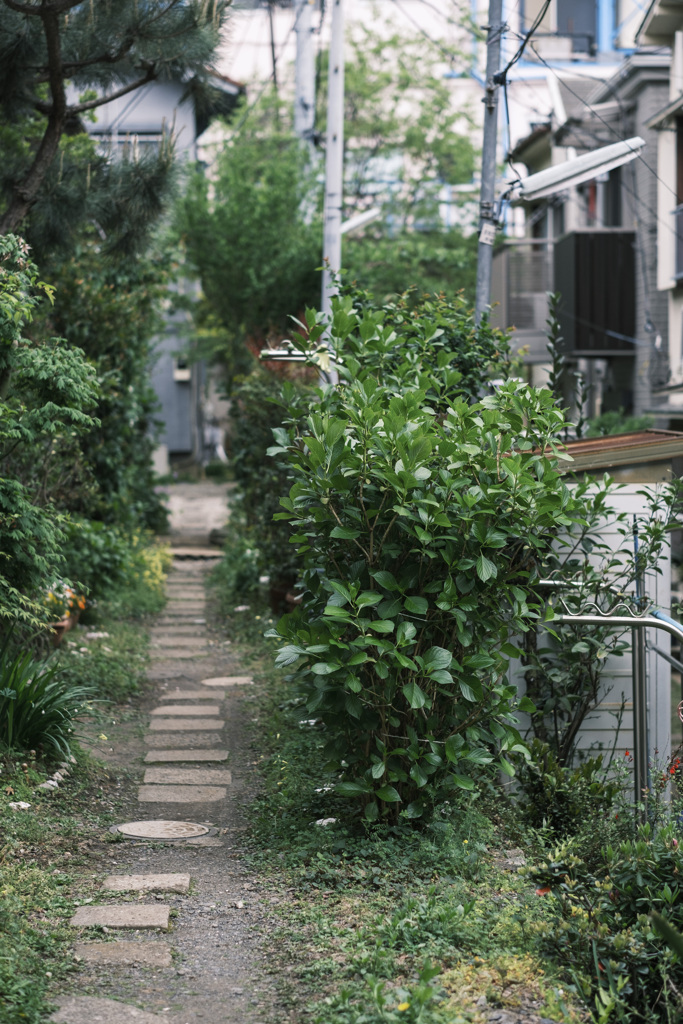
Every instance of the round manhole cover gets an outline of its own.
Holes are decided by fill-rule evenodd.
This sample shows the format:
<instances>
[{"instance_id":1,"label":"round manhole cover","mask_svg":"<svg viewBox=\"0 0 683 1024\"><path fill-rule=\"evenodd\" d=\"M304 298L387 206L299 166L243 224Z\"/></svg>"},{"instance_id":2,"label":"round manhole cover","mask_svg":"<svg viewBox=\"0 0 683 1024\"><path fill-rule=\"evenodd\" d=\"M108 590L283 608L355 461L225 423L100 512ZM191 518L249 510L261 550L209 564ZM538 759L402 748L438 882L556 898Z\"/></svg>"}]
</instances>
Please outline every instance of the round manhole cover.
<instances>
[{"instance_id":1,"label":"round manhole cover","mask_svg":"<svg viewBox=\"0 0 683 1024\"><path fill-rule=\"evenodd\" d=\"M197 823L181 821L165 820L150 820L131 822L116 826L116 831L124 835L137 838L156 839L180 839L193 838L205 835L212 830L208 827Z\"/></svg>"}]
</instances>

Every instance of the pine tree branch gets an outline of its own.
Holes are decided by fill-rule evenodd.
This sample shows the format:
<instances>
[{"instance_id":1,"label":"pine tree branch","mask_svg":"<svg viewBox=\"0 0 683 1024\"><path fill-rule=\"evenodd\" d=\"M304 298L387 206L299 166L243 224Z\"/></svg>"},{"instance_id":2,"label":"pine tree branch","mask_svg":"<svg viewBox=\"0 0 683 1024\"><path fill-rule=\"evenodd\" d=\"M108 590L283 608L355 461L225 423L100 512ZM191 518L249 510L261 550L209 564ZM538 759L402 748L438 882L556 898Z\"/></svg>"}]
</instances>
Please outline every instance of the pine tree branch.
<instances>
[{"instance_id":1,"label":"pine tree branch","mask_svg":"<svg viewBox=\"0 0 683 1024\"><path fill-rule=\"evenodd\" d=\"M25 177L14 186L11 199L6 211L0 219L0 234L15 232L37 199L38 191L56 155L67 118L67 106L62 65L58 14L50 8L42 6L39 11L43 26L47 48L49 81L52 103L47 125L34 159ZM3 0L3 2L13 4L17 0Z\"/></svg>"},{"instance_id":2,"label":"pine tree branch","mask_svg":"<svg viewBox=\"0 0 683 1024\"><path fill-rule=\"evenodd\" d=\"M7 7L19 13L41 17L46 13L58 14L63 13L79 5L83 0L56 0L52 3L43 0L42 5L21 3L16 0L1 0Z\"/></svg>"},{"instance_id":3,"label":"pine tree branch","mask_svg":"<svg viewBox=\"0 0 683 1024\"><path fill-rule=\"evenodd\" d=\"M155 65L150 65L146 74L142 77L114 92L83 103L71 105L66 108L66 113L68 117L93 109L111 102L148 83L156 78L158 72ZM44 114L50 115L52 111L52 105L35 100L34 105L35 109Z\"/></svg>"},{"instance_id":4,"label":"pine tree branch","mask_svg":"<svg viewBox=\"0 0 683 1024\"><path fill-rule=\"evenodd\" d=\"M156 78L158 72L156 67L153 63L148 69L145 76L110 94L92 100L68 107L68 111L69 115L76 114L95 108L119 98L136 89L148 83Z\"/></svg>"},{"instance_id":5,"label":"pine tree branch","mask_svg":"<svg viewBox=\"0 0 683 1024\"><path fill-rule=\"evenodd\" d=\"M135 40L132 36L114 53L104 53L94 57L81 60L64 62L62 66L65 76L69 77L73 73L88 67L100 64L115 64L122 60L130 51L134 44ZM36 82L42 82L48 80L48 75L47 72L36 76Z\"/></svg>"}]
</instances>

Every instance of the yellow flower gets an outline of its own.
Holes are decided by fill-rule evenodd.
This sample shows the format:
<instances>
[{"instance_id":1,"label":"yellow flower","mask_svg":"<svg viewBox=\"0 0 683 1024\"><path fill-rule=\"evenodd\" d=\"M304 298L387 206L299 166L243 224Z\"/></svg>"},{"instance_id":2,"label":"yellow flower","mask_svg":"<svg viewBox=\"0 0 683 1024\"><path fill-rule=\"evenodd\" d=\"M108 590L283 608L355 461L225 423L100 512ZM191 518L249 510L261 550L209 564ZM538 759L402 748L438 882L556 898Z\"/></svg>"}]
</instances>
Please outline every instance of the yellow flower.
<instances>
[{"instance_id":1,"label":"yellow flower","mask_svg":"<svg viewBox=\"0 0 683 1024\"><path fill-rule=\"evenodd\" d=\"M406 1010L410 1007L410 1003L408 1002L404 1002L399 1004L398 1003L397 1010L401 1011L405 1011Z\"/></svg>"}]
</instances>

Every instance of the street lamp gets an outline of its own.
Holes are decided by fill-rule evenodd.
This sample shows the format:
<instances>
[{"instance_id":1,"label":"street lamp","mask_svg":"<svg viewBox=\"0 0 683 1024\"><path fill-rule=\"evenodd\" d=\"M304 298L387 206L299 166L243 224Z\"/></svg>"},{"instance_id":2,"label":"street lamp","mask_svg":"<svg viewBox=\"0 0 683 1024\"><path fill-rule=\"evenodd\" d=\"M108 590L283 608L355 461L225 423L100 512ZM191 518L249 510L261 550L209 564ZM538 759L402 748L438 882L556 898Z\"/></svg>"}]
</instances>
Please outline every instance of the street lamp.
<instances>
[{"instance_id":1,"label":"street lamp","mask_svg":"<svg viewBox=\"0 0 683 1024\"><path fill-rule=\"evenodd\" d=\"M595 178L638 157L646 142L641 137L633 137L566 161L513 183L502 198L516 202L532 201L548 197ZM476 314L477 324L489 308L491 300L491 279L493 252L497 219L495 213L489 212L482 222L479 239L477 277Z\"/></svg>"},{"instance_id":2,"label":"street lamp","mask_svg":"<svg viewBox=\"0 0 683 1024\"><path fill-rule=\"evenodd\" d=\"M637 158L646 143L641 137L634 137L602 148L553 166L514 183L506 195L516 201L532 201L550 196L593 179Z\"/></svg>"}]
</instances>

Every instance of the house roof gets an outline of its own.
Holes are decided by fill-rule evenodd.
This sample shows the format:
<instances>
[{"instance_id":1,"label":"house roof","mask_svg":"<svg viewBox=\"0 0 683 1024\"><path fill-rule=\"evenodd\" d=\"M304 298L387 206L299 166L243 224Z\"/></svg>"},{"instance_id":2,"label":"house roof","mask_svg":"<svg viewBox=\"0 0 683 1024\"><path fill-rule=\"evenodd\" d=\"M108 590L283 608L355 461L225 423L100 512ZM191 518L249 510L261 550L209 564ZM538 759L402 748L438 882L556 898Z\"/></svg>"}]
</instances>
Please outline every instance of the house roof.
<instances>
[{"instance_id":1,"label":"house roof","mask_svg":"<svg viewBox=\"0 0 683 1024\"><path fill-rule=\"evenodd\" d=\"M683 432L653 429L615 435L611 435L570 441L566 444L566 450L574 461L562 463L561 469L567 473L601 470L613 467L665 461L683 456Z\"/></svg>"},{"instance_id":2,"label":"house roof","mask_svg":"<svg viewBox=\"0 0 683 1024\"><path fill-rule=\"evenodd\" d=\"M669 45L675 33L683 27L683 0L652 0L638 31L636 35L637 44Z\"/></svg>"},{"instance_id":3,"label":"house roof","mask_svg":"<svg viewBox=\"0 0 683 1024\"><path fill-rule=\"evenodd\" d=\"M206 78L203 82L196 78L187 84L187 94L192 100L194 106L196 130L196 136L200 137L208 127L213 118L220 116L228 118L232 115L239 101L240 97L246 95L246 86L212 69L207 69Z\"/></svg>"},{"instance_id":4,"label":"house roof","mask_svg":"<svg viewBox=\"0 0 683 1024\"><path fill-rule=\"evenodd\" d=\"M530 155L530 151L537 147L537 144L543 140L547 140L551 134L551 124L548 122L535 125L530 133L526 136L519 140L509 154L511 160L526 163L526 158L531 159ZM544 149L549 149L547 141Z\"/></svg>"}]
</instances>

